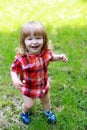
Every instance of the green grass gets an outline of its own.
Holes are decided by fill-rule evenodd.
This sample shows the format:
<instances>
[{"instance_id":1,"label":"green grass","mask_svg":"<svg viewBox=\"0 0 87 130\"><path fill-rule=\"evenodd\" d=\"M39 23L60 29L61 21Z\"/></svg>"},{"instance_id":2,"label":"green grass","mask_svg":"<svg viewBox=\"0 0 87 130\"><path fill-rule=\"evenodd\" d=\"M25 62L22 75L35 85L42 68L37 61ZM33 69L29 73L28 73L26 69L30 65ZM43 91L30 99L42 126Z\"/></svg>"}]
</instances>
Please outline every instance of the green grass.
<instances>
[{"instance_id":1,"label":"green grass","mask_svg":"<svg viewBox=\"0 0 87 130\"><path fill-rule=\"evenodd\" d=\"M29 0L10 0L10 3L8 0L4 0L0 2L0 69L0 125L0 129L13 130L23 130L21 129L30 130L87 130L87 14L87 4L86 0L33 0L35 1ZM52 109L55 113L57 117L57 123L54 125L50 125L46 122L46 118L42 115L42 107L38 99L37 101L36 99L34 108L32 110L32 123L28 126L23 125L20 119L21 106L22 102L22 98L19 92L13 87L10 75L10 67L15 55L15 47L17 47L19 43L19 32L22 24L30 20L37 20L43 23L46 27L48 34L50 40L52 41L55 53L65 53L69 59L68 63L59 62L51 63L49 66L49 76L51 80L51 99Z\"/></svg>"}]
</instances>

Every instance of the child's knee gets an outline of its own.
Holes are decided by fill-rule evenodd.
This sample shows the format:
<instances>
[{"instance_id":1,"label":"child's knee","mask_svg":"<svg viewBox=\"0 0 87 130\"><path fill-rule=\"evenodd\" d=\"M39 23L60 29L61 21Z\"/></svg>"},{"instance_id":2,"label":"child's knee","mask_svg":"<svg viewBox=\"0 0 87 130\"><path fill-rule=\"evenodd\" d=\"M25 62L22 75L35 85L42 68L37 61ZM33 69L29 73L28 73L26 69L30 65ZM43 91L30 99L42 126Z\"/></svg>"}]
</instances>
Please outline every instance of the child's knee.
<instances>
[{"instance_id":1,"label":"child's knee","mask_svg":"<svg viewBox=\"0 0 87 130\"><path fill-rule=\"evenodd\" d=\"M23 96L24 98L24 106L27 110L28 109L32 108L34 104L34 100L33 99L29 97Z\"/></svg>"},{"instance_id":2,"label":"child's knee","mask_svg":"<svg viewBox=\"0 0 87 130\"><path fill-rule=\"evenodd\" d=\"M46 102L44 103L50 102L50 96L47 92L47 95L46 93L42 99L41 98L42 103Z\"/></svg>"},{"instance_id":3,"label":"child's knee","mask_svg":"<svg viewBox=\"0 0 87 130\"><path fill-rule=\"evenodd\" d=\"M24 104L24 107L27 109L31 109L33 106L33 104L31 104L27 103L29 104Z\"/></svg>"}]
</instances>

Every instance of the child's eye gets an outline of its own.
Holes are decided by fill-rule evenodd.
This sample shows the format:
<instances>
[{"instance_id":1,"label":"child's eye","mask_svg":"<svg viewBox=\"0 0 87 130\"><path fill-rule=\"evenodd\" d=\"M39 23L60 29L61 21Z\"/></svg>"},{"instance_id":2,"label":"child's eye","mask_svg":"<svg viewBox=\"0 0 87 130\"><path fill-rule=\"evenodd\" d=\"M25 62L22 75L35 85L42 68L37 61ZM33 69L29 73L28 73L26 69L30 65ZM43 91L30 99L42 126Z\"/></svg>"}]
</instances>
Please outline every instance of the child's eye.
<instances>
[{"instance_id":1,"label":"child's eye","mask_svg":"<svg viewBox=\"0 0 87 130\"><path fill-rule=\"evenodd\" d=\"M36 39L41 39L41 37L36 37Z\"/></svg>"},{"instance_id":2,"label":"child's eye","mask_svg":"<svg viewBox=\"0 0 87 130\"><path fill-rule=\"evenodd\" d=\"M32 38L28 38L28 40L32 40Z\"/></svg>"}]
</instances>

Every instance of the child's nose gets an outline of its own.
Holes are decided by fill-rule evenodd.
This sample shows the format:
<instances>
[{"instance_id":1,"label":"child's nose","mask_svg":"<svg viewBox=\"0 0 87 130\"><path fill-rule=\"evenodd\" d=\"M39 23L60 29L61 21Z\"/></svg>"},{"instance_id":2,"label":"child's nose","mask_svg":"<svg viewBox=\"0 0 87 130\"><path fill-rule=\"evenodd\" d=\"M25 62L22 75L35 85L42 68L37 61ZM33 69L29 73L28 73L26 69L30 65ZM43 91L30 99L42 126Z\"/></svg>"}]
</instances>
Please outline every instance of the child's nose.
<instances>
[{"instance_id":1,"label":"child's nose","mask_svg":"<svg viewBox=\"0 0 87 130\"><path fill-rule=\"evenodd\" d=\"M33 43L35 44L36 43L36 39L33 39L32 42Z\"/></svg>"}]
</instances>

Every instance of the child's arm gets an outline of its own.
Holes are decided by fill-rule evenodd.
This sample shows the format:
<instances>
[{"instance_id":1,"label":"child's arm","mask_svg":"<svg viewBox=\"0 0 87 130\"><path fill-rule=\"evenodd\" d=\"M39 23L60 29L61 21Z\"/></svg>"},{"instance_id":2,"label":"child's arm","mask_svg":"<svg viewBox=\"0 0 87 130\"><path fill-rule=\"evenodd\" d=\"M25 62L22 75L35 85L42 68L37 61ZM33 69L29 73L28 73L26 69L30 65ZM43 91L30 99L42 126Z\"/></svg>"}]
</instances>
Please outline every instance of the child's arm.
<instances>
[{"instance_id":1,"label":"child's arm","mask_svg":"<svg viewBox=\"0 0 87 130\"><path fill-rule=\"evenodd\" d=\"M52 61L60 61L67 62L68 60L68 58L63 54L53 54Z\"/></svg>"},{"instance_id":2,"label":"child's arm","mask_svg":"<svg viewBox=\"0 0 87 130\"><path fill-rule=\"evenodd\" d=\"M18 89L20 89L23 85L23 84L20 79L19 79L17 74L15 72L11 71L11 76L14 86Z\"/></svg>"}]
</instances>

